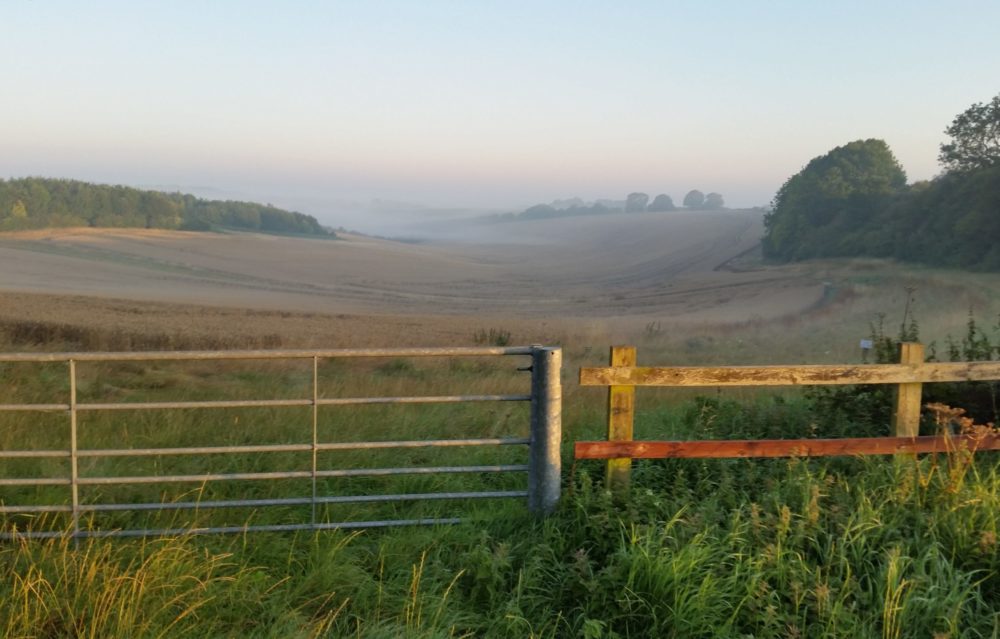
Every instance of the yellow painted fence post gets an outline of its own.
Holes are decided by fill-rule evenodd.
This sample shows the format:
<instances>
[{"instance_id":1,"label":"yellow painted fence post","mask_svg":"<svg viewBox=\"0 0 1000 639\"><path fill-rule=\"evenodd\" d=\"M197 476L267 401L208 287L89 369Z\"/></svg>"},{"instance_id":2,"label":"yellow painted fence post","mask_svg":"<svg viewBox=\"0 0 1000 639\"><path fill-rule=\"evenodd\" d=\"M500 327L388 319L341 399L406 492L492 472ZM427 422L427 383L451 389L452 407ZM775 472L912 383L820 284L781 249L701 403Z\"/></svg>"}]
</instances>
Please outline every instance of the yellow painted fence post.
<instances>
[{"instance_id":1,"label":"yellow painted fence post","mask_svg":"<svg viewBox=\"0 0 1000 639\"><path fill-rule=\"evenodd\" d=\"M898 437L916 437L919 433L921 403L922 383L900 383L897 388L893 418L894 433ZM917 343L901 343L900 364L907 364L920 365L924 363L924 345Z\"/></svg>"},{"instance_id":2,"label":"yellow painted fence post","mask_svg":"<svg viewBox=\"0 0 1000 639\"><path fill-rule=\"evenodd\" d=\"M609 389L608 410L608 441L632 441L633 435L635 386L610 385ZM631 458L608 459L606 477L608 488L617 490L627 488L630 480ZM632 367L636 365L636 348L631 346L612 346L610 352L610 367Z\"/></svg>"}]
</instances>

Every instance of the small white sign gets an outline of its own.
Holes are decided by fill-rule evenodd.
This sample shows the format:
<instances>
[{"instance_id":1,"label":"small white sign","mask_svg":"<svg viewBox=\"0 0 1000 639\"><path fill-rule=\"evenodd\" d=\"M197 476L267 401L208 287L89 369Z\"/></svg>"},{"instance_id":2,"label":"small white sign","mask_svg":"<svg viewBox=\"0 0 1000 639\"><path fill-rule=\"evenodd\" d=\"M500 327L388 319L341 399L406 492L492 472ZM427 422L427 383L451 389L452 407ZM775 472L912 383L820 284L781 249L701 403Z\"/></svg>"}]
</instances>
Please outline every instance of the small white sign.
<instances>
[{"instance_id":1,"label":"small white sign","mask_svg":"<svg viewBox=\"0 0 1000 639\"><path fill-rule=\"evenodd\" d=\"M861 339L860 342L860 348L863 350L869 350L873 348L873 341L869 339Z\"/></svg>"}]
</instances>

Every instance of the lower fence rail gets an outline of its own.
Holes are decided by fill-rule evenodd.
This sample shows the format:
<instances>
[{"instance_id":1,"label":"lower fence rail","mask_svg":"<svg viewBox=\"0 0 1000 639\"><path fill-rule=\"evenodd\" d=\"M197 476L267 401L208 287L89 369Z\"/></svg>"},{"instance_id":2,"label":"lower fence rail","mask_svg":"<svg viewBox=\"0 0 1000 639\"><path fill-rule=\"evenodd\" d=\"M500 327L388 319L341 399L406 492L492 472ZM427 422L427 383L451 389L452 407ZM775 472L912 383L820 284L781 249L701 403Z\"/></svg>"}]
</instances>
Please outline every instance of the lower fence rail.
<instances>
[{"instance_id":1,"label":"lower fence rail","mask_svg":"<svg viewBox=\"0 0 1000 639\"><path fill-rule=\"evenodd\" d=\"M376 519L364 521L326 521L318 511L325 507L353 504L396 504L426 501L524 499L531 510L542 515L552 509L559 497L561 422L561 349L538 346L518 347L329 350L323 351L214 351L142 353L28 353L0 354L0 362L67 362L69 395L68 403L0 403L0 415L13 412L64 413L68 416L69 446L65 449L0 450L0 464L69 460L66 474L19 478L0 473L0 512L0 539L73 537L80 538L382 528L392 526L457 524L459 517L417 517ZM285 359L312 359L311 397L295 399L216 401L86 403L77 401L77 362L249 360L280 360ZM191 409L278 408L311 407L311 441L285 444L135 448L80 448L78 415L85 412L153 411ZM319 360L330 358L375 357L531 356L531 367L518 369L532 371L530 394L501 394L334 398L321 397L318 390ZM450 404L473 402L530 402L530 436L380 441L319 441L318 408L323 407L399 404ZM88 476L79 471L82 460L165 458L196 455L221 456L260 453L310 454L309 469L293 470L171 474L167 473ZM121 487L199 483L203 492L210 482L271 481L281 480L309 481L308 495L237 499L183 499L113 503L80 497L81 488ZM445 449L520 446L529 448L527 463L345 468L321 468L317 455L339 451L384 451L390 449ZM527 473L527 489L458 490L364 494L321 494L320 480L380 478L409 475L500 474ZM199 511L215 509L250 509L252 513L243 525L196 525L99 529L91 519L96 513L141 513ZM308 522L252 524L250 520L265 509L309 507ZM66 502L54 503L10 503L11 488L23 493L32 488L70 490ZM68 517L63 529L38 517Z\"/></svg>"},{"instance_id":2,"label":"lower fence rail","mask_svg":"<svg viewBox=\"0 0 1000 639\"><path fill-rule=\"evenodd\" d=\"M621 458L644 459L683 458L693 459L716 458L752 458L880 455L930 453L946 453L964 450L971 451L1000 450L1000 435L991 433L980 435L814 439L659 441L600 441L576 442L574 452L576 459L614 459Z\"/></svg>"}]
</instances>

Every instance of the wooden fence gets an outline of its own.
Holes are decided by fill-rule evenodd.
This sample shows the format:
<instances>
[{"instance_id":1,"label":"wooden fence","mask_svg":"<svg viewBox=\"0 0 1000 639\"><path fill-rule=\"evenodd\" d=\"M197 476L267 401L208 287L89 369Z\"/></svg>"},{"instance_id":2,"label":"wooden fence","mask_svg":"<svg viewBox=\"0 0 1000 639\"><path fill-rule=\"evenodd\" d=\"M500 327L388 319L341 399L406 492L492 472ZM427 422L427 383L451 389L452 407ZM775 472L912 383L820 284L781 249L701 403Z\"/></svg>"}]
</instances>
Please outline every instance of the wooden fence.
<instances>
[{"instance_id":1,"label":"wooden fence","mask_svg":"<svg viewBox=\"0 0 1000 639\"><path fill-rule=\"evenodd\" d=\"M576 459L607 459L608 486L626 486L630 478L631 460L635 458L713 458L859 455L944 452L964 446L978 450L1000 450L1000 437L995 433L953 436L919 436L922 383L1000 380L1000 361L950 363L925 362L922 344L903 343L899 364L867 365L738 366L730 367L640 367L636 365L636 348L629 346L612 346L609 367L580 369L581 386L608 386L608 441L575 442ZM633 441L633 425L635 409L635 387L640 386L681 387L848 385L855 384L892 384L898 386L892 420L895 436L872 438L668 441Z\"/></svg>"}]
</instances>

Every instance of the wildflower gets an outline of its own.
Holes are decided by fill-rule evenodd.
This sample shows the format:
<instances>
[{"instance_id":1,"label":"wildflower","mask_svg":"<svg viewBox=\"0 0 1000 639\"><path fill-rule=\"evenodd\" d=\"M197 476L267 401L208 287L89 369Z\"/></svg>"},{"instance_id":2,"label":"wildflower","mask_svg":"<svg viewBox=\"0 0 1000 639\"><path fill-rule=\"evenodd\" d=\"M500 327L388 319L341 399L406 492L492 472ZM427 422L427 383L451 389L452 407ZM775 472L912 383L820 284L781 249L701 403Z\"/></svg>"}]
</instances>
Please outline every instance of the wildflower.
<instances>
[{"instance_id":1,"label":"wildflower","mask_svg":"<svg viewBox=\"0 0 1000 639\"><path fill-rule=\"evenodd\" d=\"M997 534L993 531L983 531L980 536L978 543L980 551L984 554L991 554L995 552L995 548L997 544Z\"/></svg>"},{"instance_id":2,"label":"wildflower","mask_svg":"<svg viewBox=\"0 0 1000 639\"><path fill-rule=\"evenodd\" d=\"M814 525L819 522L820 512L819 501L821 494L818 486L814 484L811 488L811 496L807 508L807 518L810 524Z\"/></svg>"},{"instance_id":3,"label":"wildflower","mask_svg":"<svg viewBox=\"0 0 1000 639\"><path fill-rule=\"evenodd\" d=\"M790 509L787 505L783 505L780 510L779 519L780 524L778 530L779 534L786 534L790 528L792 514Z\"/></svg>"},{"instance_id":4,"label":"wildflower","mask_svg":"<svg viewBox=\"0 0 1000 639\"><path fill-rule=\"evenodd\" d=\"M815 586L813 593L816 601L818 611L821 612L827 608L831 592L829 585L826 583L821 583Z\"/></svg>"}]
</instances>

